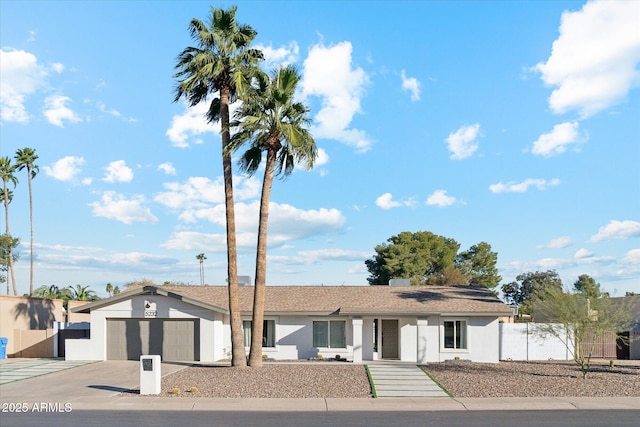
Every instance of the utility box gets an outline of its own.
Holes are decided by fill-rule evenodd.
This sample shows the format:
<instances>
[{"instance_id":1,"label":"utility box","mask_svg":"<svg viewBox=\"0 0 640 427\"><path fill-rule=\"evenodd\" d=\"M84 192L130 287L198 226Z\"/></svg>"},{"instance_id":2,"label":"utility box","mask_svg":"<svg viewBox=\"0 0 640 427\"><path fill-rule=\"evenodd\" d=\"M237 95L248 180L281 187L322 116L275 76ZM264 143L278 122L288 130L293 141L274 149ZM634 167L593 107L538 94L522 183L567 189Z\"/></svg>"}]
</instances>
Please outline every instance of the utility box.
<instances>
[{"instance_id":1,"label":"utility box","mask_svg":"<svg viewBox=\"0 0 640 427\"><path fill-rule=\"evenodd\" d=\"M140 355L140 395L147 395L154 394L156 395L161 393L161 355Z\"/></svg>"}]
</instances>

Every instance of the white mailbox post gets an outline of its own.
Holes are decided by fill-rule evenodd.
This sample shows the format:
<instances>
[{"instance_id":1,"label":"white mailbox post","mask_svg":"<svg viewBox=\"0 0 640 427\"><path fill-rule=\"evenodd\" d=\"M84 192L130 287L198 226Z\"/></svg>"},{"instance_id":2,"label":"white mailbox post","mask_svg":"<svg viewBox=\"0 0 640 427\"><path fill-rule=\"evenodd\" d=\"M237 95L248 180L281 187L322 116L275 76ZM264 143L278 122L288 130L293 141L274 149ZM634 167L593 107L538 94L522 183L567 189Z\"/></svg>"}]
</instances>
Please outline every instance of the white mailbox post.
<instances>
[{"instance_id":1,"label":"white mailbox post","mask_svg":"<svg viewBox=\"0 0 640 427\"><path fill-rule=\"evenodd\" d=\"M140 355L140 394L143 395L156 394L156 395L161 393L161 355Z\"/></svg>"}]
</instances>

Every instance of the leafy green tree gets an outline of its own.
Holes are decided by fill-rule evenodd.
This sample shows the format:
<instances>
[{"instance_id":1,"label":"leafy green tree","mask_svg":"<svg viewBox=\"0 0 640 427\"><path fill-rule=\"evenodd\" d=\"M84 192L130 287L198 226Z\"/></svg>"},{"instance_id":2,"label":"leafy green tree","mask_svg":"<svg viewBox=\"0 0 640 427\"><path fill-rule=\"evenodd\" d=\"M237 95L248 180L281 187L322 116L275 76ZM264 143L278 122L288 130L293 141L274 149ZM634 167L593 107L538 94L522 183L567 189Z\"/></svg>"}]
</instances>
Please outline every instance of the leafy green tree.
<instances>
[{"instance_id":1,"label":"leafy green tree","mask_svg":"<svg viewBox=\"0 0 640 427\"><path fill-rule=\"evenodd\" d=\"M430 276L441 274L448 266L453 266L460 246L454 239L444 237L426 231L412 232L405 231L387 239L388 244L384 243L375 247L376 256L364 262L370 274L367 280L371 285L380 284L388 284L390 279L403 278L409 278L412 285L425 284Z\"/></svg>"},{"instance_id":2,"label":"leafy green tree","mask_svg":"<svg viewBox=\"0 0 640 427\"><path fill-rule=\"evenodd\" d=\"M113 289L113 295L117 295L121 292L119 288L119 286L115 286Z\"/></svg>"},{"instance_id":3,"label":"leafy green tree","mask_svg":"<svg viewBox=\"0 0 640 427\"><path fill-rule=\"evenodd\" d=\"M110 298L113 294L113 285L111 283L107 283L105 289L109 296Z\"/></svg>"},{"instance_id":4,"label":"leafy green tree","mask_svg":"<svg viewBox=\"0 0 640 427\"><path fill-rule=\"evenodd\" d=\"M626 304L613 304L608 295L601 293L596 299L589 299L585 293L570 294L555 286L550 286L541 291L537 292L534 298L536 319L543 319L545 323L536 323L536 329L543 335L550 335L560 340L571 354L576 364L580 367L583 377L585 379L590 371L590 363L596 344L604 335L613 331L628 330L631 324L631 311ZM619 336L619 340L628 341L627 337Z\"/></svg>"},{"instance_id":5,"label":"leafy green tree","mask_svg":"<svg viewBox=\"0 0 640 427\"><path fill-rule=\"evenodd\" d=\"M0 179L2 179L3 185L3 191L0 197L4 204L5 210L6 227L5 232L7 236L11 237L9 222L9 205L12 200L13 196L12 192L8 188L9 183L13 184L14 189L19 181L15 175L16 166L11 163L11 159L8 157L0 157ZM13 246L9 244L6 248L8 251L7 255L8 274L8 278L10 278L13 288L14 296L18 295L15 278L13 260L14 262Z\"/></svg>"},{"instance_id":6,"label":"leafy green tree","mask_svg":"<svg viewBox=\"0 0 640 427\"><path fill-rule=\"evenodd\" d=\"M184 97L190 106L194 106L214 95L206 116L209 122L221 122L223 176L225 192L229 304L232 343L232 366L246 366L237 276L237 263L235 218L233 194L231 156L227 149L230 139L230 122L229 104L237 100L249 85L249 79L253 69L264 56L259 50L251 49L250 45L257 33L251 26L238 24L235 17L237 8L234 6L227 10L212 7L208 25L197 19L192 19L189 26L191 37L197 45L183 50L178 57L176 68L180 70L173 76L179 79L176 89L175 102Z\"/></svg>"},{"instance_id":7,"label":"leafy green tree","mask_svg":"<svg viewBox=\"0 0 640 427\"><path fill-rule=\"evenodd\" d=\"M34 247L33 207L32 188L32 181L37 175L39 171L39 166L35 162L38 158L34 149L27 147L23 149L18 149L15 157L17 170L20 171L26 168L29 194L30 227L30 289L29 294L33 294L34 259L33 255Z\"/></svg>"},{"instance_id":8,"label":"leafy green tree","mask_svg":"<svg viewBox=\"0 0 640 427\"><path fill-rule=\"evenodd\" d=\"M581 274L573 285L573 290L576 292L593 301L597 300L604 296L609 296L608 292L603 292L599 283L597 283L595 279L586 274Z\"/></svg>"},{"instance_id":9,"label":"leafy green tree","mask_svg":"<svg viewBox=\"0 0 640 427\"><path fill-rule=\"evenodd\" d=\"M461 271L469 275L469 285L474 286L480 286L490 288L495 288L503 278L498 274L497 263L498 253L491 250L491 245L485 242L481 242L472 246L469 250L461 252L456 259L456 264Z\"/></svg>"},{"instance_id":10,"label":"leafy green tree","mask_svg":"<svg viewBox=\"0 0 640 427\"><path fill-rule=\"evenodd\" d=\"M0 273L0 283L6 282L7 286L6 290L6 294L9 295L10 291L10 285L6 274L9 270L9 253L13 253L13 262L18 261L19 257L18 255L14 253L14 249L18 246L20 242L20 238L14 238L6 234L2 234L0 237L0 271L3 273Z\"/></svg>"},{"instance_id":11,"label":"leafy green tree","mask_svg":"<svg viewBox=\"0 0 640 427\"><path fill-rule=\"evenodd\" d=\"M544 272L537 271L521 274L516 277L516 281L511 282L502 286L502 291L508 303L518 305L520 314L532 314L533 306L533 301L536 295L547 295L550 290L557 290L562 291L562 282L556 271L552 270Z\"/></svg>"},{"instance_id":12,"label":"leafy green tree","mask_svg":"<svg viewBox=\"0 0 640 427\"><path fill-rule=\"evenodd\" d=\"M237 128L238 132L232 137L229 148L234 151L245 145L250 146L240 159L240 168L252 175L258 170L264 151L266 160L261 195L256 260L256 272L252 321L252 334L249 365L253 367L262 367L262 345L267 259L267 232L270 197L274 176L287 177L292 173L296 164L302 164L308 169L312 169L317 153L317 148L314 140L307 127L310 122L308 106L295 100L295 92L301 77L297 69L292 65L279 68L269 76L263 73L256 73L256 83L237 111L232 126Z\"/></svg>"},{"instance_id":13,"label":"leafy green tree","mask_svg":"<svg viewBox=\"0 0 640 427\"><path fill-rule=\"evenodd\" d=\"M444 268L442 272L434 274L428 277L426 284L428 285L445 286L454 286L469 285L470 279L469 275L461 270L457 265L451 265Z\"/></svg>"}]
</instances>

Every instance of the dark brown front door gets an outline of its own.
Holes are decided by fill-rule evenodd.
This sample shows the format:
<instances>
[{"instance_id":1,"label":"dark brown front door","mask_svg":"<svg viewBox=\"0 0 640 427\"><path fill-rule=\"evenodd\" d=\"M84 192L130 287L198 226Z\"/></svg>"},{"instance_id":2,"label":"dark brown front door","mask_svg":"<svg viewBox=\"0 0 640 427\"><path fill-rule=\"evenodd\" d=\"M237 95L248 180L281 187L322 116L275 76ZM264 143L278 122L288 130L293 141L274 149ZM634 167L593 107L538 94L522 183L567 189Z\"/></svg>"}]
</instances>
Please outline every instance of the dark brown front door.
<instances>
[{"instance_id":1,"label":"dark brown front door","mask_svg":"<svg viewBox=\"0 0 640 427\"><path fill-rule=\"evenodd\" d=\"M399 359L398 344L398 319L382 319L382 359Z\"/></svg>"}]
</instances>

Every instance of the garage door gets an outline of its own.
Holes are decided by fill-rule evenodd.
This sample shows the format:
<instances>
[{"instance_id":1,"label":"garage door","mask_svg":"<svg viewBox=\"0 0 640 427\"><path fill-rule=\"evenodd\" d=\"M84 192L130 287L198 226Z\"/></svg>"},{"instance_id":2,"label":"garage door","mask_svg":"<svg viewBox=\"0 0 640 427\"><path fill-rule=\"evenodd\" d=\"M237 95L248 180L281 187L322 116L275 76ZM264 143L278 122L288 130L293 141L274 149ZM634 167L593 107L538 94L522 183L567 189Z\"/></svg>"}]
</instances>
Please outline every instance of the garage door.
<instances>
[{"instance_id":1,"label":"garage door","mask_svg":"<svg viewBox=\"0 0 640 427\"><path fill-rule=\"evenodd\" d=\"M199 320L187 319L183 320L167 319L107 319L107 360L139 360L140 355L146 354L161 355L163 361L194 361L199 360Z\"/></svg>"}]
</instances>

